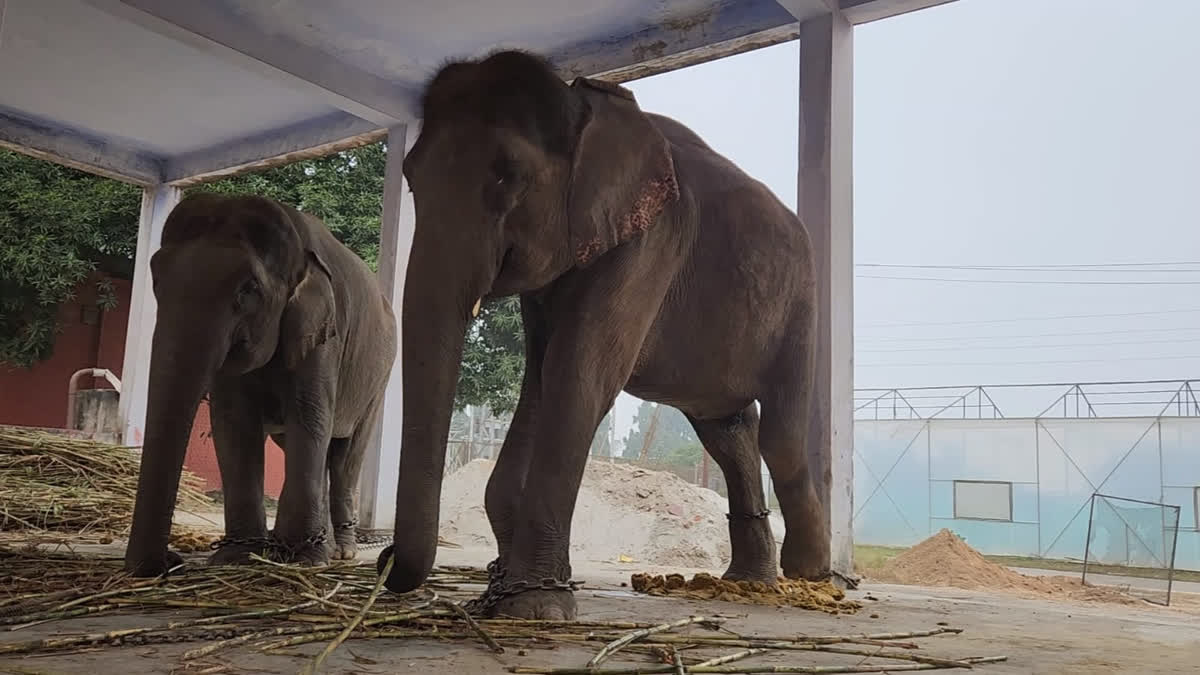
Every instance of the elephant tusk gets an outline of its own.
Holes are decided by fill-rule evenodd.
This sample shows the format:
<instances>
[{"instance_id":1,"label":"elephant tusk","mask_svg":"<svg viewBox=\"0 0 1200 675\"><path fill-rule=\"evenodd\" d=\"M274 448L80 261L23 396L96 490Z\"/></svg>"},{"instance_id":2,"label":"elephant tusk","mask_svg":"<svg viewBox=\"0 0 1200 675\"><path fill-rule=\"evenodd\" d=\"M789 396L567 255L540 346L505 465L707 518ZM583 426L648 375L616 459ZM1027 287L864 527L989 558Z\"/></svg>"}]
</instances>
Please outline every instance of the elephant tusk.
<instances>
[{"instance_id":1,"label":"elephant tusk","mask_svg":"<svg viewBox=\"0 0 1200 675\"><path fill-rule=\"evenodd\" d=\"M477 317L480 311L481 307L481 303L482 297L476 301L476 302L472 310L472 318Z\"/></svg>"}]
</instances>

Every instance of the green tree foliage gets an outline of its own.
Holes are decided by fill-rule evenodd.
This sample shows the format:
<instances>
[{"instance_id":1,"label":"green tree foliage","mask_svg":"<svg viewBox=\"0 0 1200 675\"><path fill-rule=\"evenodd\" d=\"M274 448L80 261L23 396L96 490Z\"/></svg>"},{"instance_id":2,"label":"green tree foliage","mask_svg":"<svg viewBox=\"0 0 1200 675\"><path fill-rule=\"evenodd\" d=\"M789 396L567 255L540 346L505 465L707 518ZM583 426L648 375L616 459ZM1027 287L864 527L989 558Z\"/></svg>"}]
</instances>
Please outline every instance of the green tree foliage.
<instances>
[{"instance_id":1,"label":"green tree foliage","mask_svg":"<svg viewBox=\"0 0 1200 675\"><path fill-rule=\"evenodd\" d=\"M658 422L648 450L648 458L658 461L665 461L672 451L686 446L699 445L698 439L690 423L682 413L673 407L661 406ZM638 409L636 419L625 440L624 457L630 459L638 459L642 450L656 404L643 401Z\"/></svg>"},{"instance_id":2,"label":"green tree foliage","mask_svg":"<svg viewBox=\"0 0 1200 675\"><path fill-rule=\"evenodd\" d=\"M76 287L95 269L131 260L136 247L136 227L140 206L140 192L133 187L7 151L0 151L0 362L26 368L50 355L55 341L58 305L72 298ZM113 302L112 294L101 288L101 304L108 306Z\"/></svg>"},{"instance_id":3,"label":"green tree foliage","mask_svg":"<svg viewBox=\"0 0 1200 675\"><path fill-rule=\"evenodd\" d=\"M375 270L377 266L386 149L384 144L378 143L314 159L305 160L255 173L241 175L199 186L192 190L237 194L247 193L272 198L322 219L339 240L353 250Z\"/></svg>"},{"instance_id":4,"label":"green tree foliage","mask_svg":"<svg viewBox=\"0 0 1200 675\"><path fill-rule=\"evenodd\" d=\"M101 269L117 277L129 277L135 252L141 193L137 188L0 149L0 363L27 368L52 354L57 328L57 309L93 270ZM322 219L336 236L376 270L386 147L380 143L199 186L191 190L258 194L285 202ZM523 338L518 301L514 298L489 303L468 332L456 405L489 404L497 413L512 410L518 398L523 367ZM108 307L114 297L101 287L100 303Z\"/></svg>"}]
</instances>

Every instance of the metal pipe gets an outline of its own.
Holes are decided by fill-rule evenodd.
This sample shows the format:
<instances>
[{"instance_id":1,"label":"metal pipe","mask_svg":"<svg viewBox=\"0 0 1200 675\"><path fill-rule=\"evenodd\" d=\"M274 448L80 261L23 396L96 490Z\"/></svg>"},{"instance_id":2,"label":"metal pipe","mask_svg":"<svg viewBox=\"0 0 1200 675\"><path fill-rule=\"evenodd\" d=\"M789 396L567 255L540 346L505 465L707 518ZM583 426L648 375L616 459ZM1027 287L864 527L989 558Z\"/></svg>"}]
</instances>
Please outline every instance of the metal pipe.
<instances>
[{"instance_id":1,"label":"metal pipe","mask_svg":"<svg viewBox=\"0 0 1200 675\"><path fill-rule=\"evenodd\" d=\"M121 391L121 382L110 370L99 368L85 368L77 371L71 375L68 385L68 395L65 429L72 429L74 424L76 395L79 381L82 377L104 378L119 395Z\"/></svg>"}]
</instances>

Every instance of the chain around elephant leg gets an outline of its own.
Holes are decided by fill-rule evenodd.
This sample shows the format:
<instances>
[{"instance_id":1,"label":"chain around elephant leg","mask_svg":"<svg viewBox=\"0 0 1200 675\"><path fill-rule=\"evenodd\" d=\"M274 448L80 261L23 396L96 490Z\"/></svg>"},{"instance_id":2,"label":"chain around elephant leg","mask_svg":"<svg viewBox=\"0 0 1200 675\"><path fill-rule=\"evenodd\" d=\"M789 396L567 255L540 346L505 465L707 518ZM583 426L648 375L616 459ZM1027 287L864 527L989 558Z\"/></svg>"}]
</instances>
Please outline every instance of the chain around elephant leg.
<instances>
[{"instance_id":1,"label":"chain around elephant leg","mask_svg":"<svg viewBox=\"0 0 1200 675\"><path fill-rule=\"evenodd\" d=\"M507 573L497 558L487 565L489 583L484 592L477 598L467 602L464 607L474 615L486 617L507 616L529 617L556 620L573 620L577 612L574 594L582 585L581 581L546 578L534 581L528 580L508 580Z\"/></svg>"}]
</instances>

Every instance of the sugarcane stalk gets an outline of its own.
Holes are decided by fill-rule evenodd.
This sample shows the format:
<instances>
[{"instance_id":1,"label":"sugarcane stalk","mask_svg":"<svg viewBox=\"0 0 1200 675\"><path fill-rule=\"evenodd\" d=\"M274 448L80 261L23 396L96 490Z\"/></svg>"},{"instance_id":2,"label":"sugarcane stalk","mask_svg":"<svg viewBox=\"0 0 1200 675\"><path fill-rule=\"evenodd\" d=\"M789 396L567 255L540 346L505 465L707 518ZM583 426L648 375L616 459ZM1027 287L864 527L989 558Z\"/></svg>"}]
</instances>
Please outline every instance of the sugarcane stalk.
<instances>
[{"instance_id":1,"label":"sugarcane stalk","mask_svg":"<svg viewBox=\"0 0 1200 675\"><path fill-rule=\"evenodd\" d=\"M445 600L440 600L437 604L446 607L458 615L461 619L465 621L472 631L474 631L495 654L503 654L505 650L500 646L490 634L486 631L467 613L465 609L456 603Z\"/></svg>"},{"instance_id":2,"label":"sugarcane stalk","mask_svg":"<svg viewBox=\"0 0 1200 675\"><path fill-rule=\"evenodd\" d=\"M314 675L327 657L334 652L337 648L364 618L377 599L389 574L393 567L395 559L394 554L389 557L383 569L380 573L375 587L359 612L340 634L336 637L318 654L316 658L301 671L301 675Z\"/></svg>"},{"instance_id":3,"label":"sugarcane stalk","mask_svg":"<svg viewBox=\"0 0 1200 675\"><path fill-rule=\"evenodd\" d=\"M595 668L625 646L639 639L655 634L694 624L703 623L716 624L721 622L696 615L685 619L652 627L635 630L620 637L603 647L586 665L590 668Z\"/></svg>"}]
</instances>

